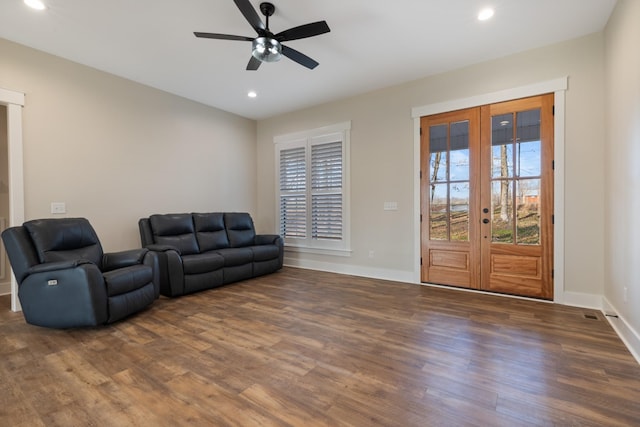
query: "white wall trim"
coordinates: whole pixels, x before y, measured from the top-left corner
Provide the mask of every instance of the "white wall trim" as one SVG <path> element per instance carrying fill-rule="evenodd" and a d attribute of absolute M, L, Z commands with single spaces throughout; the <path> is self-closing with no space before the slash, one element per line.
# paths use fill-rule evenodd
<path fill-rule="evenodd" d="M 6 105 L 11 104 L 19 105 L 20 106 L 24 106 L 25 100 L 25 95 L 22 93 L 13 91 L 6 89 L 0 87 L 0 104 Z"/>
<path fill-rule="evenodd" d="M 419 284 L 414 281 L 412 272 L 398 270 L 366 267 L 349 264 L 340 264 L 292 258 L 285 256 L 284 265 L 290 267 L 313 270 L 342 274 L 392 281 L 415 284 Z"/>
<path fill-rule="evenodd" d="M 565 185 L 565 124 L 566 104 L 565 100 L 567 83 L 565 78 L 564 89 L 559 89 L 555 91 L 554 96 L 555 114 L 554 119 L 554 160 L 555 164 L 554 177 L 554 276 L 554 302 L 562 304 L 567 294 L 564 289 L 565 283 Z"/>
<path fill-rule="evenodd" d="M 640 333 L 633 328 L 623 316 L 619 315 L 620 311 L 615 308 L 606 297 L 603 297 L 602 306 L 602 311 L 613 328 L 635 359 L 640 365 Z"/>
<path fill-rule="evenodd" d="M 0 103 L 7 106 L 8 151 L 9 187 L 9 201 L 10 207 L 9 226 L 21 225 L 25 220 L 24 211 L 23 137 L 22 122 L 22 110 L 25 100 L 25 94 L 0 88 Z M 21 310 L 17 294 L 17 282 L 13 274 L 11 276 L 11 311 L 17 311 Z"/>
<path fill-rule="evenodd" d="M 281 135 L 274 136 L 273 141 L 274 144 L 283 143 L 299 139 L 306 139 L 312 137 L 320 136 L 328 134 L 344 132 L 351 130 L 351 121 L 345 121 L 345 122 L 329 125 L 304 131 L 299 131 Z"/>
<path fill-rule="evenodd" d="M 562 292 L 560 296 L 554 300 L 554 302 L 569 306 L 593 309 L 598 310 L 602 310 L 602 300 L 603 296 L 596 294 L 591 294 L 575 292 Z M 559 299 L 563 302 L 558 302 Z"/>
<path fill-rule="evenodd" d="M 568 87 L 568 75 L 557 79 L 536 83 L 529 85 L 471 97 L 417 107 L 412 108 L 412 117 L 414 121 L 414 245 L 414 280 L 420 281 L 420 229 L 420 138 L 420 118 L 424 116 L 522 98 L 550 93 L 554 93 L 556 109 L 554 119 L 554 154 L 555 160 L 554 183 L 554 213 L 555 217 L 554 234 L 554 302 L 563 304 L 564 296 L 564 207 L 565 170 L 564 154 L 565 150 L 565 92 Z"/>
<path fill-rule="evenodd" d="M 419 119 L 420 117 L 484 105 L 538 95 L 560 91 L 565 91 L 568 87 L 568 75 L 557 79 L 536 83 L 529 85 L 508 89 L 496 92 L 478 95 L 471 97 L 458 99 L 412 108 L 412 118 Z"/>

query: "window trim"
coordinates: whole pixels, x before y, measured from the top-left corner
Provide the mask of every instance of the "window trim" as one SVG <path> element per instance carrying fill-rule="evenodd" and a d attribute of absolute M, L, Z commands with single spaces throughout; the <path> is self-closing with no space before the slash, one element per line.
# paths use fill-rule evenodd
<path fill-rule="evenodd" d="M 351 233 L 350 220 L 351 216 L 350 199 L 350 139 L 351 121 L 348 121 L 310 130 L 275 136 L 273 140 L 275 148 L 275 222 L 276 230 L 280 231 L 280 150 L 303 145 L 306 149 L 307 158 L 310 159 L 310 145 L 320 144 L 333 140 L 338 136 L 342 143 L 343 182 L 342 191 L 343 202 L 342 235 L 342 240 L 336 241 L 315 240 L 311 238 L 310 229 L 304 241 L 295 242 L 285 238 L 285 250 L 295 252 L 339 256 L 351 256 Z M 311 199 L 307 195 L 309 214 L 311 207 Z"/>

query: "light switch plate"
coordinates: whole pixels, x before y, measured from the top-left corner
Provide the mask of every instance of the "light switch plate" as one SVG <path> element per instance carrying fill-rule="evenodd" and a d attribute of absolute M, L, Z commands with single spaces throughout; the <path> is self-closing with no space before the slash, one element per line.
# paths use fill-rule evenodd
<path fill-rule="evenodd" d="M 398 206 L 397 202 L 384 202 L 384 210 L 387 211 L 396 211 L 398 210 Z"/>
<path fill-rule="evenodd" d="M 62 214 L 66 213 L 66 206 L 65 202 L 51 202 L 51 213 L 54 214 Z"/>

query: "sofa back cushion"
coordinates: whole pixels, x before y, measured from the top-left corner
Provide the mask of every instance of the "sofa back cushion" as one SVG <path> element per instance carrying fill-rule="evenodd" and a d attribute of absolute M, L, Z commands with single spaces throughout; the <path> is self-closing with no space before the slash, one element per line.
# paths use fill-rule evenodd
<path fill-rule="evenodd" d="M 161 245 L 169 245 L 178 249 L 182 255 L 187 255 L 199 253 L 199 248 L 195 234 L 193 219 L 191 214 L 157 214 L 149 217 L 149 221 L 154 239 L 154 243 Z"/>
<path fill-rule="evenodd" d="M 86 259 L 101 268 L 103 252 L 101 245 L 95 231 L 86 218 L 61 218 L 59 219 L 41 219 L 29 221 L 23 224 L 31 238 L 41 263 Z"/>
<path fill-rule="evenodd" d="M 228 248 L 230 245 L 225 228 L 223 213 L 194 213 L 193 218 L 197 241 L 201 251 L 202 252 L 219 249 Z"/>
<path fill-rule="evenodd" d="M 247 213 L 224 213 L 224 220 L 230 245 L 232 247 L 244 247 L 254 245 L 255 239 L 255 231 L 253 222 L 251 216 Z"/>

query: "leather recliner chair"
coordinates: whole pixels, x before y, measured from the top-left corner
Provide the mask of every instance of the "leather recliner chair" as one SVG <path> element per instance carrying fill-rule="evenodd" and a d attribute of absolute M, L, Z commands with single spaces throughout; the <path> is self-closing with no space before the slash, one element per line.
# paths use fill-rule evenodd
<path fill-rule="evenodd" d="M 105 254 L 93 227 L 85 218 L 63 218 L 59 219 L 39 219 L 26 222 L 21 226 L 8 228 L 1 235 L 14 273 L 19 286 L 18 295 L 26 322 L 35 325 L 54 328 L 64 328 L 102 325 L 120 320 L 149 306 L 159 295 L 158 256 L 145 248 Z"/>

